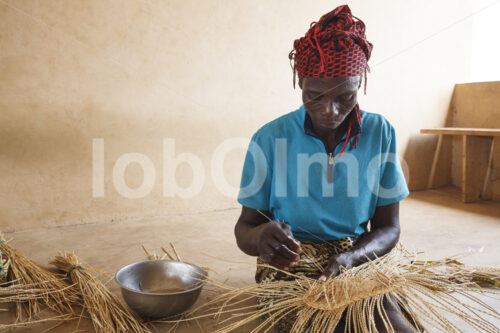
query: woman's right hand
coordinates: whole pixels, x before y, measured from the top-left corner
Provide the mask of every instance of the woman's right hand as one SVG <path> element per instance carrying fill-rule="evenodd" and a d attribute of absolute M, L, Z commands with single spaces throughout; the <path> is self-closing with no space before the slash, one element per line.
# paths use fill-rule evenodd
<path fill-rule="evenodd" d="M 286 270 L 294 264 L 299 259 L 299 255 L 301 252 L 300 244 L 294 239 L 290 228 L 285 222 L 274 221 L 262 224 L 258 241 L 258 248 L 259 256 L 265 260 L 271 265 L 277 268 Z"/>

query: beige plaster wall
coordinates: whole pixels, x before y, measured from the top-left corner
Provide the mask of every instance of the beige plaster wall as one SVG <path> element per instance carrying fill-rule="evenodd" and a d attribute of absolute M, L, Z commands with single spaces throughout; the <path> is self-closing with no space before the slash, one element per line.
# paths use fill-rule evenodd
<path fill-rule="evenodd" d="M 292 75 L 287 57 L 294 39 L 304 34 L 310 23 L 340 3 L 325 0 L 310 2 L 295 0 L 252 1 L 220 0 L 54 1 L 1 0 L 0 5 L 0 224 L 2 230 L 17 230 L 69 224 L 107 222 L 115 220 L 183 214 L 238 207 L 234 191 L 222 194 L 212 176 L 211 160 L 217 147 L 228 138 L 248 138 L 262 124 L 300 106 L 300 92 L 292 89 Z M 347 1 L 354 13 L 366 21 L 368 38 L 375 44 L 368 83 L 368 95 L 360 97 L 362 109 L 384 114 L 397 128 L 400 151 L 410 165 L 410 184 L 417 189 L 432 158 L 432 139 L 418 135 L 419 128 L 443 125 L 454 83 L 469 80 L 471 15 L 474 10 L 473 0 L 415 1 L 359 1 Z M 162 141 L 165 137 L 175 139 L 176 154 L 190 152 L 199 157 L 205 171 L 205 180 L 199 194 L 189 199 L 165 196 L 163 192 L 163 164 Z M 126 198 L 115 189 L 112 176 L 115 163 L 122 155 L 133 152 L 143 154 L 150 160 L 156 172 L 151 192 L 142 198 Z M 95 137 L 104 139 L 104 192 L 102 197 L 93 197 L 93 169 L 92 148 Z M 234 188 L 238 186 L 245 145 L 228 153 L 224 166 L 227 182 Z M 125 180 L 132 189 L 143 182 L 143 173 L 136 163 L 126 169 Z M 183 163 L 177 169 L 176 178 L 179 186 L 189 186 L 193 176 L 192 170 Z M 145 176 L 151 180 L 151 171 Z"/>

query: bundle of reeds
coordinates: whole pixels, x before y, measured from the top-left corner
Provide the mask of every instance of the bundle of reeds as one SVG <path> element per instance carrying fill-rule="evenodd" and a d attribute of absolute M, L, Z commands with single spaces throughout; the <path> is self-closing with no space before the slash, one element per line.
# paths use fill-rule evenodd
<path fill-rule="evenodd" d="M 23 314 L 25 311 L 29 320 L 41 310 L 41 305 L 45 305 L 52 310 L 61 315 L 74 314 L 74 305 L 79 305 L 79 299 L 73 286 L 67 284 L 64 280 L 61 275 L 52 272 L 38 265 L 8 243 L 0 232 L 0 251 L 7 255 L 10 260 L 9 275 L 9 283 L 2 288 L 3 301 L 16 301 L 16 317 L 17 321 L 23 320 Z M 9 298 L 5 296 L 10 293 Z M 7 285 L 11 287 L 5 289 Z"/>
<path fill-rule="evenodd" d="M 195 313 L 205 312 L 204 316 L 231 314 L 230 318 L 222 320 L 219 324 L 227 325 L 215 331 L 219 333 L 230 332 L 255 320 L 265 318 L 251 333 L 266 332 L 282 318 L 293 313 L 296 317 L 291 333 L 306 331 L 310 333 L 331 332 L 338 326 L 343 314 L 347 323 L 346 332 L 378 332 L 375 322 L 376 315 L 380 317 L 387 332 L 394 332 L 383 304 L 384 300 L 393 304 L 397 302 L 400 308 L 395 307 L 408 325 L 418 332 L 432 328 L 445 332 L 461 332 L 456 323 L 462 321 L 472 327 L 477 332 L 499 332 L 498 328 L 490 321 L 494 318 L 500 319 L 499 312 L 478 298 L 479 294 L 498 295 L 498 290 L 481 288 L 474 280 L 475 275 L 468 269 L 449 269 L 449 260 L 426 262 L 417 262 L 414 255 L 398 246 L 387 255 L 348 270 L 344 270 L 336 277 L 323 282 L 282 271 L 293 276 L 294 281 L 276 281 L 252 285 L 241 288 L 230 288 L 220 285 L 228 291 L 212 301 L 196 309 L 190 314 L 190 318 L 198 318 Z M 267 301 L 258 308 L 240 305 L 250 297 L 257 297 Z M 495 274 L 490 271 L 489 279 L 499 279 L 498 269 Z M 465 298 L 467 302 L 462 301 L 458 296 Z M 207 315 L 207 308 L 211 309 Z"/>
<path fill-rule="evenodd" d="M 115 333 L 126 332 L 143 333 L 150 332 L 146 325 L 133 315 L 114 294 L 110 292 L 103 282 L 102 283 L 95 272 L 99 272 L 88 265 L 83 264 L 81 260 L 73 253 L 64 252 L 56 256 L 51 262 L 54 265 L 60 270 L 64 272 L 70 281 L 74 284 L 83 303 L 84 308 L 88 313 L 96 331 L 104 333 Z"/>
<path fill-rule="evenodd" d="M 472 281 L 484 287 L 492 287 L 492 286 L 500 288 L 500 267 L 492 267 L 484 266 L 480 267 L 476 266 L 469 266 L 462 263 L 454 258 L 449 258 L 441 261 L 441 262 L 417 260 L 413 262 L 413 269 L 417 269 L 420 265 L 424 264 L 431 268 L 434 263 L 438 264 L 439 269 L 445 270 L 449 276 L 457 281 Z"/>

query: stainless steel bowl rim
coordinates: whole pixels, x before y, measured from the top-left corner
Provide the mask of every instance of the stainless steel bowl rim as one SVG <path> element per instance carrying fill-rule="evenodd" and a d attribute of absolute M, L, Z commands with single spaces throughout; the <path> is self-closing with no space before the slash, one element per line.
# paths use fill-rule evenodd
<path fill-rule="evenodd" d="M 180 291 L 181 292 L 158 293 L 145 292 L 134 289 L 129 288 L 120 283 L 120 282 L 117 278 L 118 273 L 130 266 L 147 262 L 156 262 L 163 261 L 172 262 L 176 262 L 189 265 L 198 268 L 202 270 L 204 277 L 206 276 L 206 271 L 202 268 L 196 265 L 190 263 L 178 261 L 170 260 L 144 260 L 129 264 L 119 269 L 114 275 L 114 279 L 120 287 L 129 291 L 141 294 L 148 295 L 175 295 L 182 294 L 193 291 L 202 287 L 206 283 L 205 279 L 199 282 L 192 288 Z"/>

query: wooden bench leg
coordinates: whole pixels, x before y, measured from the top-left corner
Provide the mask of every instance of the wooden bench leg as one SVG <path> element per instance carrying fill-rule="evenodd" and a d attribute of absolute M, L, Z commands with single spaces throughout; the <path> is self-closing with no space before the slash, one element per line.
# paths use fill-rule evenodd
<path fill-rule="evenodd" d="M 489 176 L 488 169 L 490 166 L 491 160 L 490 158 L 493 141 L 493 137 L 483 136 L 471 136 L 463 135 L 462 158 L 462 202 L 472 202 L 479 201 L 480 197 L 485 185 L 485 177 Z"/>
<path fill-rule="evenodd" d="M 431 189 L 434 188 L 434 182 L 436 170 L 440 154 L 443 141 L 443 135 L 439 135 L 437 144 L 433 159 L 433 160 L 429 177 L 427 187 L 427 189 Z"/>

